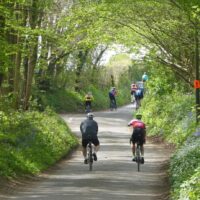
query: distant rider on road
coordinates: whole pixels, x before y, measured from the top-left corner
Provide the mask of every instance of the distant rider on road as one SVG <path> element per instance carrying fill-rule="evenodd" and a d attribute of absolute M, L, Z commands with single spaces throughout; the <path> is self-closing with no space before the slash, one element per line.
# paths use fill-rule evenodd
<path fill-rule="evenodd" d="M 91 111 L 92 105 L 92 101 L 94 101 L 94 98 L 91 92 L 89 92 L 85 95 L 84 99 L 85 103 L 85 108 L 87 111 L 87 107 L 88 105 Z"/>
<path fill-rule="evenodd" d="M 116 88 L 114 87 L 113 86 L 109 92 L 110 105 L 110 109 L 114 109 L 113 108 L 117 109 L 117 105 L 115 95 L 116 97 L 117 91 L 116 93 Z"/>

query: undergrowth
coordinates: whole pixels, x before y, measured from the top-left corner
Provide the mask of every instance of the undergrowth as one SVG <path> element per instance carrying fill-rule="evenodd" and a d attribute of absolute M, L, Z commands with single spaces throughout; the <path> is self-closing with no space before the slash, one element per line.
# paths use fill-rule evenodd
<path fill-rule="evenodd" d="M 47 168 L 69 152 L 73 148 L 78 144 L 77 138 L 72 134 L 64 121 L 58 116 L 50 110 L 46 110 L 45 112 L 41 113 L 35 111 L 25 112 L 16 112 L 7 114 L 3 112 L 0 112 L 0 169 L 0 176 L 9 178 L 10 177 L 14 177 L 26 174 L 36 174 L 43 170 Z"/>

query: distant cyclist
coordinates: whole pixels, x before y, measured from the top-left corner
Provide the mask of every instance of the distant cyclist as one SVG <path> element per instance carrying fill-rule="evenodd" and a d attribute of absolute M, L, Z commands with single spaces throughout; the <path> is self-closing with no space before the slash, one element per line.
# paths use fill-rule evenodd
<path fill-rule="evenodd" d="M 143 90 L 140 88 L 138 88 L 135 92 L 134 94 L 136 103 L 136 109 L 138 109 L 141 105 L 141 101 L 144 95 L 143 94 Z"/>
<path fill-rule="evenodd" d="M 88 163 L 87 154 L 87 144 L 91 141 L 94 145 L 94 154 L 93 152 L 94 161 L 97 161 L 97 156 L 96 154 L 99 149 L 100 145 L 97 134 L 98 134 L 98 125 L 96 121 L 94 120 L 93 119 L 94 116 L 93 113 L 88 113 L 87 115 L 87 119 L 82 122 L 80 126 L 80 128 L 82 135 L 82 151 L 84 158 L 84 163 L 86 164 Z"/>
<path fill-rule="evenodd" d="M 113 86 L 109 92 L 110 106 L 111 109 L 115 108 L 116 109 L 117 109 L 117 105 L 115 95 L 116 97 L 117 91 L 116 93 L 116 88 L 114 87 Z"/>
<path fill-rule="evenodd" d="M 87 112 L 87 108 L 89 105 L 89 111 L 91 111 L 92 107 L 92 101 L 94 101 L 94 98 L 91 92 L 89 92 L 85 95 L 84 99 L 85 103 L 85 109 Z"/>
<path fill-rule="evenodd" d="M 138 87 L 137 88 L 137 84 L 133 83 L 132 85 L 131 83 L 131 102 L 134 102 L 135 98 L 135 93 Z"/>
<path fill-rule="evenodd" d="M 128 124 L 128 126 L 132 126 L 133 128 L 133 132 L 131 136 L 130 141 L 132 144 L 132 151 L 133 157 L 132 161 L 136 161 L 135 158 L 135 143 L 139 142 L 139 143 L 141 146 L 141 150 L 142 158 L 141 163 L 144 163 L 144 147 L 143 145 L 146 141 L 146 127 L 145 123 L 141 121 L 142 115 L 140 114 L 136 114 L 136 119 L 131 120 Z"/>
<path fill-rule="evenodd" d="M 142 76 L 142 81 L 145 82 L 148 80 L 148 76 L 145 71 L 144 74 Z"/>

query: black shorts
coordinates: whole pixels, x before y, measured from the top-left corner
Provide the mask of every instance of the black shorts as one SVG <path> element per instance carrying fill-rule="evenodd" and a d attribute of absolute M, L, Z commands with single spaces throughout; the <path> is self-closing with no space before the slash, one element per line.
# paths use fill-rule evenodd
<path fill-rule="evenodd" d="M 143 145 L 145 142 L 145 130 L 142 128 L 135 128 L 132 134 L 131 139 L 132 143 L 134 143 L 134 144 L 138 142 L 139 142 L 140 145 Z"/>
<path fill-rule="evenodd" d="M 82 139 L 82 145 L 85 149 L 86 148 L 88 143 L 90 142 L 88 141 L 91 141 L 93 145 L 94 144 L 96 146 L 98 146 L 100 144 L 98 138 L 93 138 L 91 139 Z"/>

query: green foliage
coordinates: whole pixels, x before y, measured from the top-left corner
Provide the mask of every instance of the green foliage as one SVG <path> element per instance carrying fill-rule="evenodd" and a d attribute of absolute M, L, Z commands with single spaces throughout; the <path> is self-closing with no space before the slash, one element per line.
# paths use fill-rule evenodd
<path fill-rule="evenodd" d="M 199 191 L 200 185 L 200 167 L 198 167 L 195 171 L 195 172 L 191 177 L 191 178 L 183 183 L 182 182 L 181 189 L 179 195 L 179 200 L 185 199 L 194 200 L 200 199 L 200 189 Z"/>
<path fill-rule="evenodd" d="M 170 161 L 170 169 L 169 169 L 171 184 L 171 196 L 173 200 L 180 199 L 180 200 L 187 199 L 199 199 L 199 191 L 198 187 L 199 183 L 200 143 L 200 138 L 193 135 L 197 128 L 195 116 L 193 112 L 194 102 L 194 94 L 188 91 L 188 86 L 183 84 L 177 80 L 176 76 L 170 71 L 162 68 L 156 69 L 155 68 L 150 70 L 151 74 L 150 79 L 147 84 L 145 99 L 142 102 L 141 112 L 143 113 L 143 118 L 148 126 L 147 133 L 151 136 L 158 135 L 175 145 L 177 149 Z"/>
<path fill-rule="evenodd" d="M 192 112 L 192 104 L 194 100 L 193 96 L 189 95 L 186 95 L 181 92 L 175 90 L 169 95 L 164 95 L 160 96 L 155 94 L 149 95 L 146 97 L 142 103 L 142 110 L 144 114 L 144 119 L 147 123 L 149 128 L 148 135 L 159 135 L 165 138 L 169 142 L 176 144 L 178 146 L 182 144 L 185 140 L 192 132 L 195 126 L 195 118 Z"/>
<path fill-rule="evenodd" d="M 0 176 L 9 177 L 13 177 L 26 174 L 35 174 L 46 168 L 54 163 L 69 152 L 72 148 L 76 146 L 78 142 L 76 137 L 72 135 L 69 129 L 66 125 L 65 122 L 51 111 L 47 109 L 44 113 L 32 112 L 28 112 L 22 113 L 18 112 L 7 114 L 3 112 L 0 112 L 0 121 L 1 125 L 0 130 Z"/>
<path fill-rule="evenodd" d="M 197 138 L 193 137 L 182 146 L 172 158 L 171 160 L 170 167 L 170 175 L 172 187 L 172 193 L 173 199 L 187 199 L 194 200 L 199 199 L 200 195 L 199 189 L 198 185 L 200 184 L 200 138 Z"/>
<path fill-rule="evenodd" d="M 31 109 L 33 109 L 33 107 L 37 109 L 43 110 L 47 107 L 49 106 L 50 107 L 57 112 L 62 112 L 66 113 L 73 112 L 84 112 L 85 106 L 84 102 L 84 98 L 85 94 L 89 91 L 92 92 L 94 98 L 94 102 L 92 104 L 93 110 L 95 111 L 109 108 L 109 100 L 108 93 L 110 89 L 111 88 L 102 88 L 101 90 L 96 88 L 96 86 L 92 85 L 88 85 L 87 88 L 86 88 L 79 93 L 67 90 L 62 89 L 52 90 L 54 91 L 44 93 L 39 95 L 32 103 Z M 130 99 L 130 85 L 128 85 L 126 81 L 129 81 L 125 78 L 123 84 L 119 84 L 119 87 L 117 87 L 117 91 L 118 93 L 117 98 L 116 96 L 118 106 L 123 105 L 131 100 Z"/>
<path fill-rule="evenodd" d="M 37 106 L 40 110 L 44 110 L 46 107 L 50 107 L 57 112 L 76 112 L 81 110 L 83 106 L 82 102 L 82 98 L 80 94 L 76 92 L 63 89 L 64 88 L 56 88 L 58 89 L 53 89 L 47 92 L 40 93 L 37 97 L 35 97 L 37 101 Z"/>
<path fill-rule="evenodd" d="M 79 3 L 66 4 L 61 1 L 58 6 L 53 0 L 37 1 L 19 1 L 0 2 L 0 25 L 1 29 L 0 40 L 2 47 L 0 51 L 0 74 L 2 82 L 0 86 L 0 106 L 5 112 L 10 107 L 19 108 L 18 102 L 24 102 L 25 110 L 31 88 L 24 92 L 27 86 L 36 86 L 29 109 L 39 109 L 43 111 L 48 106 L 59 112 L 83 111 L 83 97 L 88 90 L 92 91 L 95 99 L 94 104 L 94 110 L 108 107 L 108 92 L 111 86 L 110 74 L 105 75 L 108 70 L 97 65 L 93 66 L 95 60 L 92 56 L 99 45 L 123 44 L 132 50 L 143 45 L 155 53 L 150 55 L 149 60 L 156 59 L 165 64 L 165 69 L 155 63 L 149 63 L 150 67 L 134 62 L 132 66 L 128 63 L 124 66 L 129 68 L 128 73 L 120 68 L 122 63 L 118 60 L 112 66 L 114 73 L 118 93 L 117 100 L 119 106 L 130 100 L 130 82 L 140 79 L 142 70 L 148 67 L 151 75 L 147 85 L 146 99 L 142 102 L 142 111 L 149 128 L 149 135 L 160 135 L 180 147 L 195 129 L 193 107 L 193 94 L 187 92 L 188 86 L 180 84 L 179 78 L 189 83 L 194 79 L 195 69 L 194 61 L 195 53 L 195 33 L 199 31 L 199 0 L 160 1 L 152 0 L 146 1 L 120 0 L 112 1 L 108 0 L 98 1 L 76 1 Z M 2 112 L 0 118 L 2 125 L 0 129 L 0 151 L 1 155 L 0 167 L 4 176 L 13 176 L 17 173 L 35 173 L 56 160 L 65 151 L 64 144 L 66 136 L 63 132 L 67 132 L 61 122 L 55 120 L 56 117 L 49 114 L 33 112 L 6 114 Z M 176 176 L 173 182 L 175 190 L 180 190 L 179 186 L 183 182 L 187 184 L 182 187 L 187 188 L 195 182 L 198 170 L 194 176 L 188 176 L 187 171 L 194 173 L 187 169 L 183 180 Z M 45 93 L 37 84 L 37 78 L 35 74 L 45 82 L 51 83 Z M 73 92 L 72 87 L 80 81 L 80 93 Z M 182 158 L 175 156 L 174 162 L 181 166 L 179 162 Z M 166 70 L 166 66 L 171 68 L 180 76 L 175 76 L 171 70 Z M 23 98 L 16 100 L 13 94 Z M 191 162 L 192 169 L 197 168 Z M 172 177 L 177 172 L 173 170 Z M 197 196 L 195 191 L 191 190 L 193 194 Z M 63 10 L 58 7 L 64 5 Z M 198 152 L 194 151 L 195 157 Z M 81 57 L 80 53 L 85 55 Z M 30 78 L 29 82 L 25 81 Z"/>

